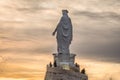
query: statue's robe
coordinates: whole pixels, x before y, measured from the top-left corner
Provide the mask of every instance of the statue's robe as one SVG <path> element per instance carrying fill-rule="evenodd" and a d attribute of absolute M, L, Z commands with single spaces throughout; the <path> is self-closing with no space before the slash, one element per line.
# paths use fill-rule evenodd
<path fill-rule="evenodd" d="M 69 54 L 69 45 L 71 44 L 72 38 L 72 25 L 71 20 L 67 15 L 63 15 L 60 21 L 57 26 L 57 37 L 56 35 L 57 41 L 58 53 L 62 53 Z"/>

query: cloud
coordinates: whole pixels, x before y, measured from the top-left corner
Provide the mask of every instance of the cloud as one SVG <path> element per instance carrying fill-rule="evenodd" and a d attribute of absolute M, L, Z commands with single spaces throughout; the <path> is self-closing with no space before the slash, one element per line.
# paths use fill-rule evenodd
<path fill-rule="evenodd" d="M 1 28 L 0 31 L 1 36 L 0 37 L 1 44 L 3 45 L 0 49 L 0 54 L 9 53 L 15 53 L 13 52 L 21 54 L 23 53 L 24 55 L 24 53 L 29 54 L 36 54 L 51 53 L 53 50 L 52 45 L 54 44 L 52 40 L 52 36 L 50 30 L 45 28 L 34 27 L 26 28 L 15 28 L 17 27 L 13 28 L 7 27 L 6 28 L 4 27 L 0 27 Z M 47 40 L 49 41 L 46 41 Z"/>
<path fill-rule="evenodd" d="M 1 31 L 0 29 L 1 37 L 0 35 L 1 41 L 3 39 L 4 40 L 19 41 L 26 41 L 24 40 L 28 41 L 30 40 L 34 40 L 45 39 L 43 38 L 47 37 L 51 36 L 51 33 L 49 29 L 45 28 L 34 27 L 20 28 L 14 27 L 16 28 L 6 27 L 5 29 L 3 25 L 1 28 L 0 26 Z"/>
<path fill-rule="evenodd" d="M 7 2 L 5 1 L 1 1 L 0 3 L 1 8 L 0 13 L 1 11 L 0 24 L 0 40 L 2 43 L 2 48 L 0 49 L 1 53 L 3 52 L 7 52 L 30 53 L 41 53 L 39 54 L 51 52 L 55 45 L 56 47 L 55 36 L 53 39 L 51 35 L 53 29 L 55 25 L 56 26 L 58 19 L 59 21 L 58 16 L 60 19 L 61 11 L 57 11 L 66 8 L 70 11 L 70 15 L 73 22 L 74 30 L 74 40 L 75 40 L 71 47 L 71 49 L 78 53 L 81 52 L 81 56 L 82 55 L 90 56 L 92 54 L 96 56 L 102 54 L 100 55 L 105 55 L 111 57 L 115 57 L 119 56 L 119 51 L 117 47 L 119 47 L 119 42 L 120 38 L 119 33 L 120 26 L 119 22 L 120 18 L 120 13 L 118 9 L 119 4 L 117 0 L 115 0 L 116 2 L 112 0 L 105 0 L 107 1 L 101 0 L 91 1 L 87 0 L 83 1 L 77 0 L 75 2 L 62 0 L 63 1 L 53 1 L 49 2 L 48 0 L 42 1 L 44 0 L 19 0 L 21 1 L 16 0 L 12 1 L 13 0 L 7 0 Z M 67 2 L 71 5 L 64 5 L 65 2 Z M 79 43 L 80 47 L 78 45 Z M 115 55 L 112 54 L 115 53 Z"/>
<path fill-rule="evenodd" d="M 54 48 L 51 48 L 52 46 L 47 47 L 49 46 L 42 47 L 40 46 L 35 48 L 34 46 L 31 46 L 31 48 L 25 47 L 27 48 L 10 48 L 0 49 L 0 54 L 4 54 L 9 52 L 13 52 L 21 54 L 26 54 L 24 53 L 29 54 L 38 54 L 49 53 L 53 51 L 52 49 Z"/>
<path fill-rule="evenodd" d="M 100 42 L 96 43 L 92 42 L 91 43 L 77 44 L 80 46 L 77 46 L 74 48 L 76 52 L 76 54 L 77 52 L 79 56 L 84 56 L 90 58 L 92 58 L 98 60 L 102 60 L 116 62 L 120 62 L 119 58 L 120 56 L 119 52 L 120 54 L 119 46 L 120 48 L 119 44 L 120 45 L 119 41 L 115 41 L 117 42 L 112 42 L 108 44 L 106 43 L 100 43 L 102 42 L 98 43 Z"/>
<path fill-rule="evenodd" d="M 97 12 L 83 11 L 77 11 L 73 13 L 73 15 L 82 16 L 88 17 L 94 19 L 104 19 L 102 20 L 107 19 L 109 19 L 112 20 L 110 19 L 115 20 L 117 21 L 120 20 L 120 14 L 118 14 L 114 12 Z"/>
<path fill-rule="evenodd" d="M 71 17 L 73 22 L 74 30 L 74 40 L 73 49 L 71 45 L 71 47 L 73 52 L 76 52 L 79 56 L 83 56 L 87 58 L 91 58 L 93 59 L 106 61 L 117 62 L 119 63 L 120 62 L 119 57 L 120 57 L 119 53 L 120 53 L 119 47 L 120 43 L 120 24 L 119 22 L 120 18 L 120 14 L 118 10 L 118 12 L 112 11 L 111 10 L 105 11 L 105 9 L 102 9 L 106 6 L 107 8 L 110 7 L 106 1 L 105 5 L 100 8 L 100 11 L 94 10 L 89 9 L 91 10 L 85 9 L 87 10 L 81 10 L 79 9 L 73 10 L 72 14 L 73 16 Z M 96 2 L 95 3 L 93 6 L 95 6 L 95 8 L 99 8 L 99 4 L 97 7 Z M 92 7 L 89 4 L 90 8 Z M 112 3 L 114 3 L 115 2 L 110 2 Z M 112 7 L 115 8 L 115 6 Z M 102 3 L 105 1 L 101 2 Z M 107 1 L 109 2 L 111 1 Z M 117 5 L 116 7 L 118 7 Z"/>
<path fill-rule="evenodd" d="M 83 56 L 87 58 L 90 58 L 98 60 L 114 62 L 120 62 L 119 57 L 120 57 L 119 53 L 120 53 L 119 47 L 120 43 L 120 26 L 119 22 L 120 18 L 120 15 L 116 13 L 112 12 L 100 12 L 84 11 L 76 11 L 72 14 L 74 15 L 73 19 L 78 23 L 73 23 L 75 24 L 74 29 L 74 42 L 72 51 L 77 53 L 79 56 Z M 78 20 L 75 20 L 76 19 Z M 72 49 L 72 46 L 71 47 Z"/>

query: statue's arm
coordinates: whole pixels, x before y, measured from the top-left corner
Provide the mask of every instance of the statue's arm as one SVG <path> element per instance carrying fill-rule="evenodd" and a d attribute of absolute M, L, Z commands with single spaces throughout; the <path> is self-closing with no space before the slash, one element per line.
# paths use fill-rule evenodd
<path fill-rule="evenodd" d="M 57 29 L 58 25 L 52 34 L 54 36 L 57 30 Z"/>
<path fill-rule="evenodd" d="M 61 19 L 57 26 L 52 34 L 54 36 L 58 28 L 61 21 L 62 21 L 62 17 Z"/>

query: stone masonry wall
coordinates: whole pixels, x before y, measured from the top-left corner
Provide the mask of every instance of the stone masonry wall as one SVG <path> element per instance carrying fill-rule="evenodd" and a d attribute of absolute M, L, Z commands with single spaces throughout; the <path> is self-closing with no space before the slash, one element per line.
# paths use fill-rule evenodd
<path fill-rule="evenodd" d="M 50 68 L 52 67 L 48 67 L 47 70 L 45 77 L 45 80 L 88 80 L 88 79 L 87 75 L 83 74 L 79 72 L 69 71 L 71 70 L 66 70 L 56 67 Z"/>

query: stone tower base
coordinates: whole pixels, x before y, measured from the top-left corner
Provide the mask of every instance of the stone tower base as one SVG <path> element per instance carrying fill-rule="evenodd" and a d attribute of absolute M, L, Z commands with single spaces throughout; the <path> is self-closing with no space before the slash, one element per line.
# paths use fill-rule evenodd
<path fill-rule="evenodd" d="M 73 71 L 71 70 L 67 70 L 57 67 L 47 67 L 47 71 L 45 76 L 45 80 L 88 80 L 88 78 L 86 74 L 81 74 L 83 73 Z"/>

